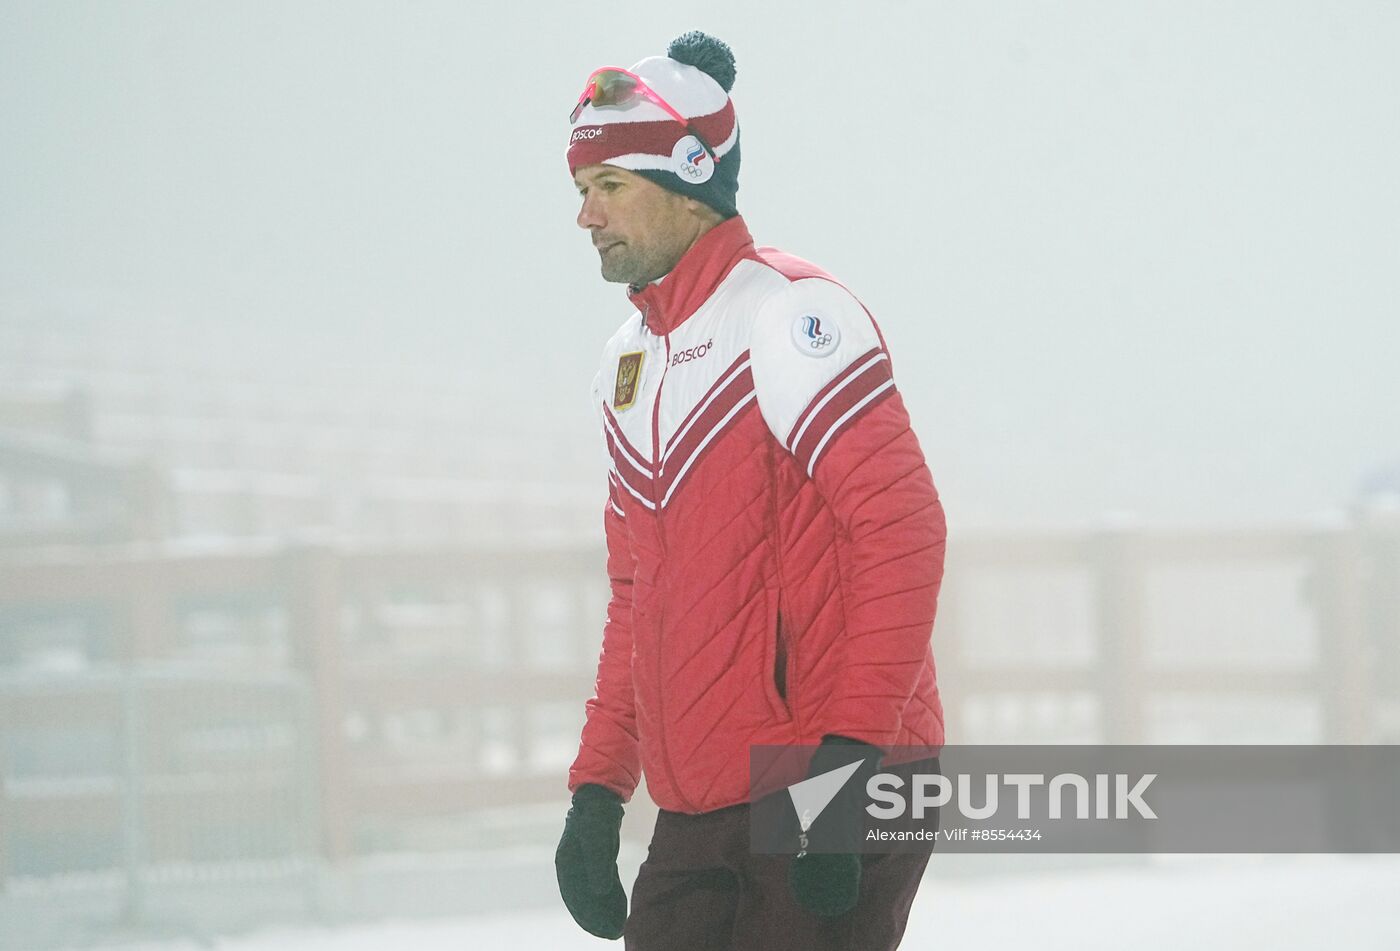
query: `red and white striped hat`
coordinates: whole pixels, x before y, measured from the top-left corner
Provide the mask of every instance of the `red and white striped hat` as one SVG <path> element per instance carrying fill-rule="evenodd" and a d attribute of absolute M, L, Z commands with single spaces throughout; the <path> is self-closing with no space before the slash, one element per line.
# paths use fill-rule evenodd
<path fill-rule="evenodd" d="M 614 104 L 593 103 L 594 81 L 600 70 L 589 77 L 571 132 L 567 155 L 570 174 L 587 164 L 607 164 L 633 171 L 666 188 L 702 200 L 728 218 L 738 213 L 735 203 L 740 162 L 739 129 L 729 92 L 735 77 L 734 58 L 726 43 L 694 30 L 672 41 L 665 56 L 646 57 L 626 71 L 642 82 L 623 81 L 642 90 Z"/>

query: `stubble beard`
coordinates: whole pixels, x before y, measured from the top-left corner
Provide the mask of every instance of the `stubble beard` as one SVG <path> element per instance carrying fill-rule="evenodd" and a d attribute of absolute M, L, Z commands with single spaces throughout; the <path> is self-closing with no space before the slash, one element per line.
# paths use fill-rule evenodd
<path fill-rule="evenodd" d="M 607 250 L 599 251 L 602 276 L 607 282 L 643 285 L 670 272 L 676 261 L 668 259 L 667 251 L 658 247 L 648 250 L 638 249 L 629 242 L 616 245 Z"/>
<path fill-rule="evenodd" d="M 645 261 L 630 245 L 624 243 L 615 245 L 608 249 L 599 251 L 602 276 L 606 282 L 631 284 L 644 283 L 650 278 L 642 277 L 646 270 Z"/>

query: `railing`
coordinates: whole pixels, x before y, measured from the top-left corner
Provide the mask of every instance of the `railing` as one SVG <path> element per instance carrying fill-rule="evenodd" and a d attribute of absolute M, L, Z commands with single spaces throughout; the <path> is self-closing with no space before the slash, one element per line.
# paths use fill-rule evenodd
<path fill-rule="evenodd" d="M 140 920 L 148 878 L 194 868 L 263 867 L 302 875 L 310 893 L 317 844 L 309 833 L 316 828 L 315 778 L 309 773 L 309 701 L 302 678 L 284 674 L 239 675 L 183 670 L 175 664 L 105 665 L 79 673 L 15 672 L 0 674 L 0 721 L 6 724 L 7 773 L 0 802 L 0 842 L 9 845 L 9 861 L 0 846 L 0 866 L 26 877 L 62 876 L 80 872 L 118 871 L 122 878 L 122 918 Z"/>
<path fill-rule="evenodd" d="M 592 546 L 375 551 L 309 546 L 192 551 L 173 544 L 42 555 L 7 553 L 0 567 L 0 877 L 44 877 L 90 867 L 123 868 L 138 906 L 142 870 L 187 863 L 346 861 L 374 851 L 473 846 L 468 818 L 485 810 L 558 805 L 593 676 L 606 600 L 601 552 Z M 1180 709 L 1260 702 L 1314 713 L 1262 731 L 1275 742 L 1394 743 L 1400 724 L 1400 525 L 1378 517 L 1328 528 L 1183 532 L 1120 529 L 1051 535 L 953 537 L 934 644 L 952 741 L 1162 742 L 1180 737 Z M 1206 741 L 1239 738 L 1203 727 Z"/>
<path fill-rule="evenodd" d="M 1248 741 L 1342 743 L 1396 742 L 1400 730 L 1400 521 L 1393 517 L 1374 516 L 1306 528 L 1178 531 L 1146 531 L 1126 527 L 1057 535 L 991 534 L 950 542 L 949 561 L 935 632 L 935 651 L 953 741 L 1026 741 L 1033 722 L 966 731 L 974 707 L 994 694 L 1075 696 L 1088 704 L 1088 726 L 1073 737 L 1039 734 L 1041 741 L 1119 743 Z M 1311 724 L 1219 732 L 1176 729 L 1160 704 L 1166 698 L 1188 707 L 1225 701 L 1274 701 L 1315 712 Z M 1024 659 L 988 649 L 997 598 L 1020 601 L 1025 608 L 1013 622 Z M 1037 592 L 1022 592 L 1029 577 L 1059 574 L 1062 589 L 1077 594 L 1077 610 L 1037 613 Z"/>

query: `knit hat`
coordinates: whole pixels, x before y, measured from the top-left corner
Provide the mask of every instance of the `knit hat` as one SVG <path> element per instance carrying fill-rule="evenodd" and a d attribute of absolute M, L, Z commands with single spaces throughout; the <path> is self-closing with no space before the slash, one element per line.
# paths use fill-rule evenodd
<path fill-rule="evenodd" d="M 577 114 L 570 136 L 567 157 L 571 176 L 581 166 L 603 163 L 633 171 L 662 187 L 706 203 L 727 218 L 738 214 L 735 202 L 740 162 L 739 129 L 729 93 L 735 79 L 735 61 L 731 50 L 723 41 L 694 30 L 672 41 L 665 56 L 647 57 L 629 69 L 687 121 L 685 125 L 648 97 L 638 95 L 616 105 L 596 105 L 589 100 Z"/>

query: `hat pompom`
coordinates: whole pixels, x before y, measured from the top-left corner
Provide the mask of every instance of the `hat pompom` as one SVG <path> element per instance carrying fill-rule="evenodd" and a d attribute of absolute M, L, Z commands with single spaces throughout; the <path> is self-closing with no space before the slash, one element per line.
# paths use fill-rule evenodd
<path fill-rule="evenodd" d="M 667 57 L 698 69 L 710 76 L 728 93 L 732 89 L 736 74 L 735 58 L 731 49 L 725 42 L 700 31 L 690 31 L 673 40 L 668 46 Z"/>

